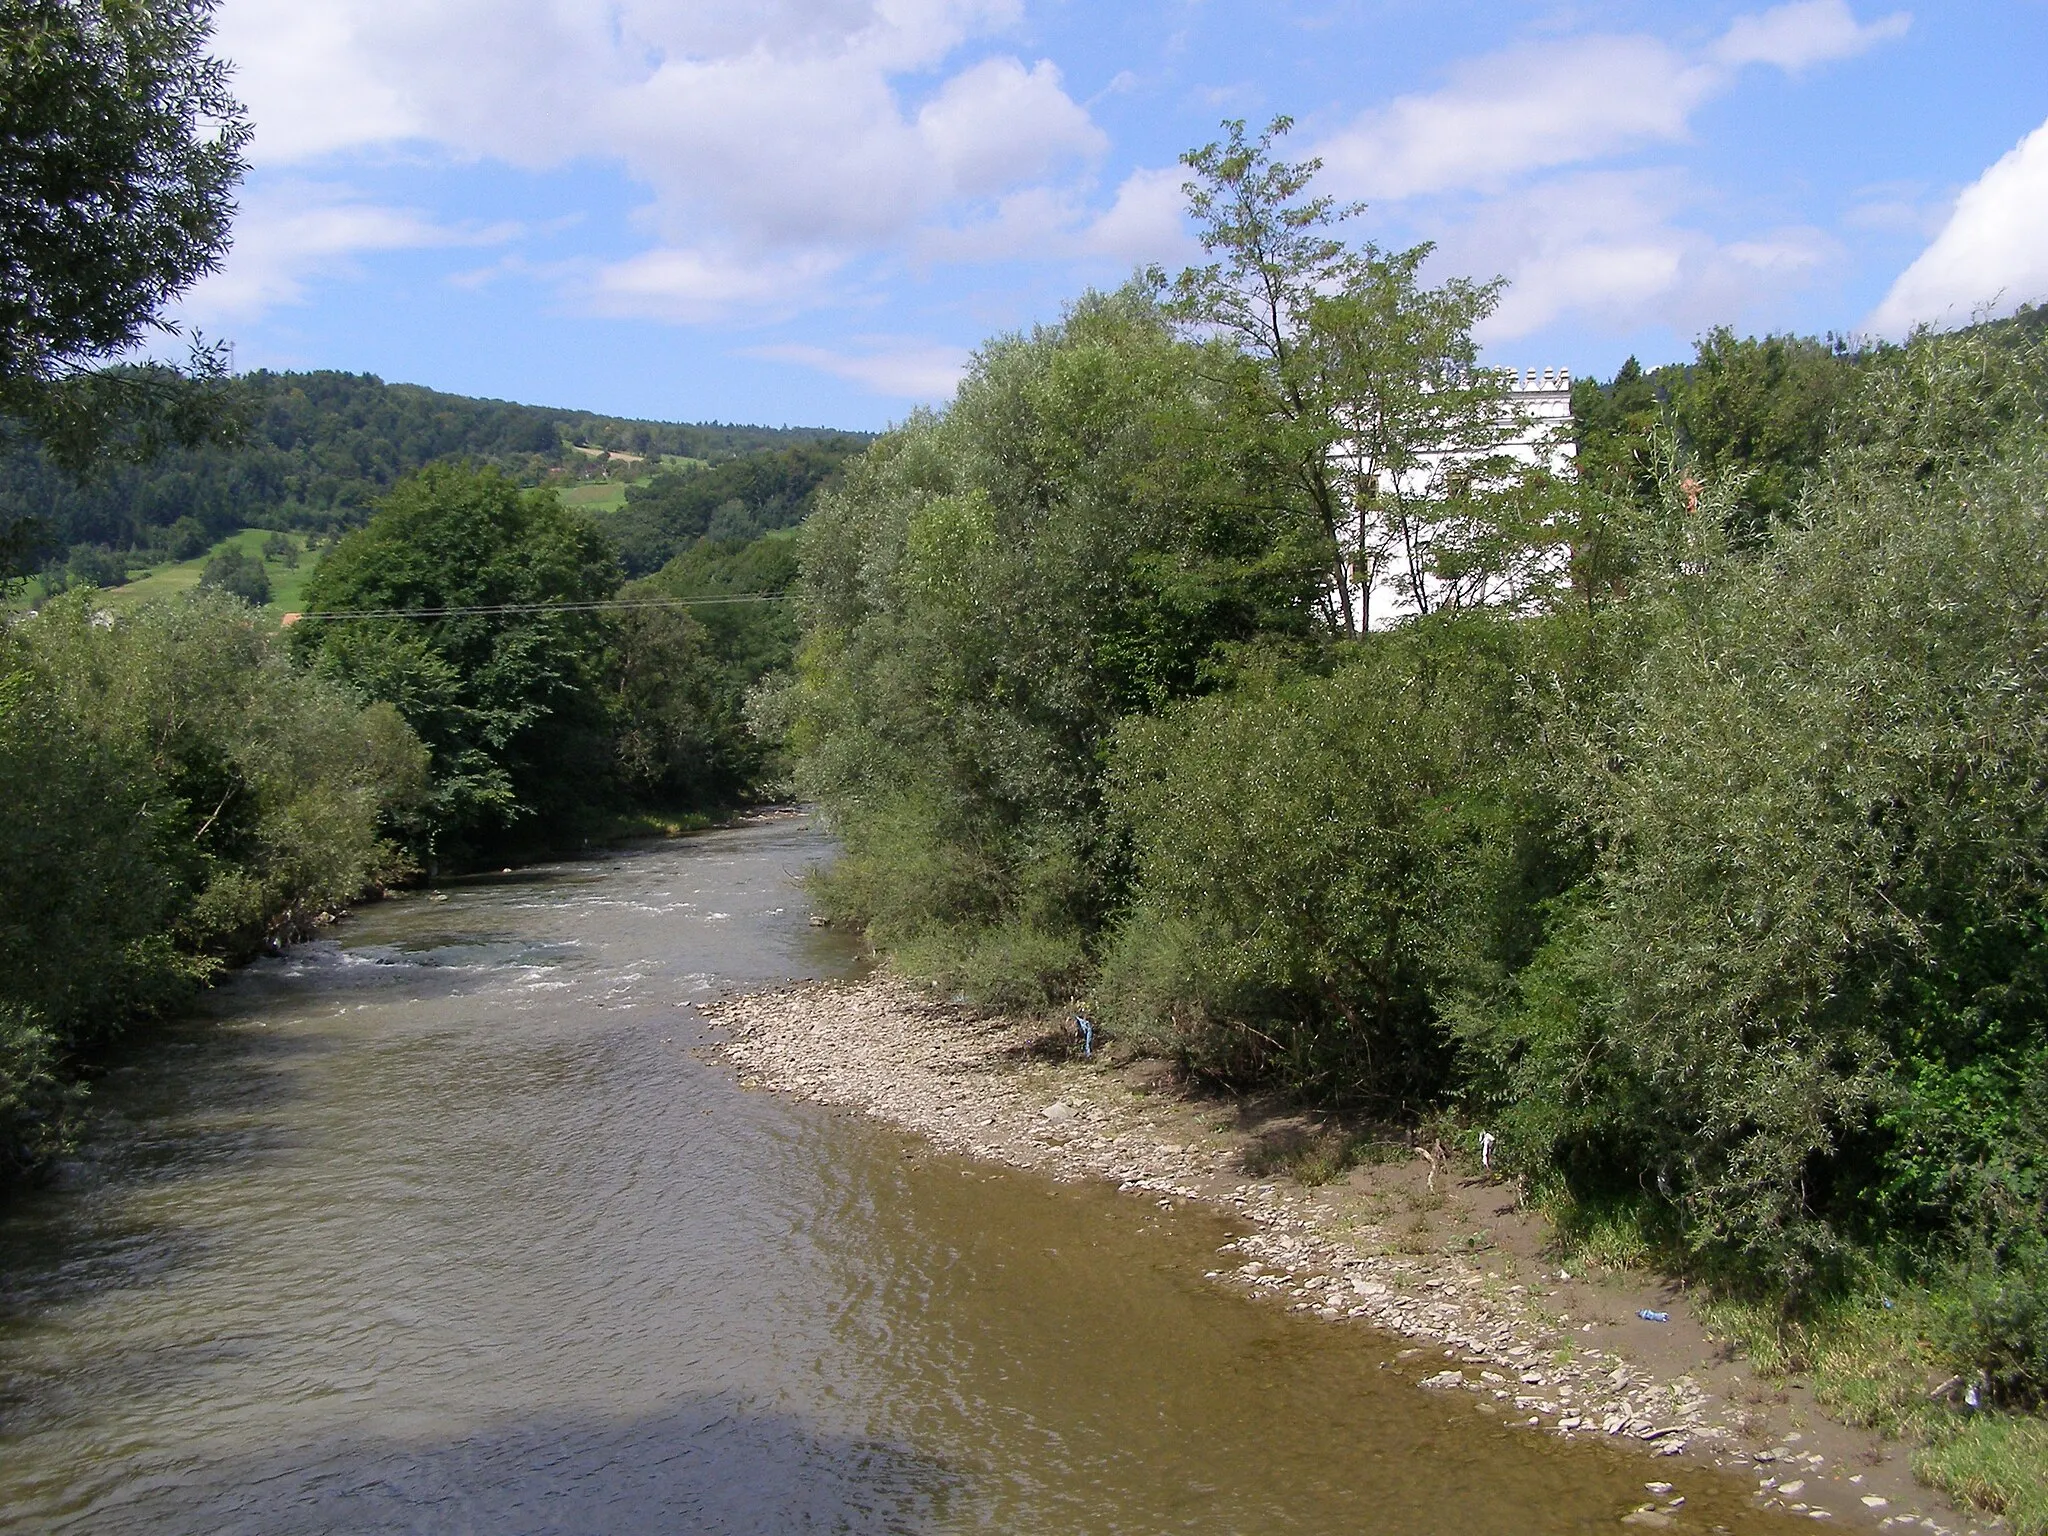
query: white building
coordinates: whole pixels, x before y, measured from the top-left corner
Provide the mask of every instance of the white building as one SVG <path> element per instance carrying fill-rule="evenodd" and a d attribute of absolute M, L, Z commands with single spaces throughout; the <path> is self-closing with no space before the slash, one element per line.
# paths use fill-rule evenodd
<path fill-rule="evenodd" d="M 1530 368 L 1524 376 L 1508 369 L 1512 419 L 1504 422 L 1504 449 L 1526 465 L 1546 464 L 1553 475 L 1565 476 L 1575 458 L 1570 401 L 1572 381 L 1568 370 Z"/>
<path fill-rule="evenodd" d="M 1400 476 L 1399 499 L 1425 504 L 1441 494 L 1446 480 L 1461 464 L 1500 455 L 1529 468 L 1542 467 L 1561 479 L 1571 472 L 1575 459 L 1570 400 L 1572 380 L 1568 369 L 1503 369 L 1507 392 L 1501 406 L 1498 435 L 1485 448 L 1451 447 L 1423 455 L 1421 464 Z M 1430 551 L 1424 545 L 1413 548 L 1384 529 L 1368 530 L 1362 507 L 1356 535 L 1361 567 L 1372 570 L 1370 590 L 1353 593 L 1354 619 L 1363 628 L 1384 628 L 1414 613 L 1406 579 L 1410 560 L 1426 565 Z M 1539 574 L 1540 561 L 1510 576 L 1518 585 Z M 1425 540 L 1442 529 L 1417 530 L 1414 536 Z M 1424 588 L 1436 594 L 1440 584 L 1425 576 Z"/>

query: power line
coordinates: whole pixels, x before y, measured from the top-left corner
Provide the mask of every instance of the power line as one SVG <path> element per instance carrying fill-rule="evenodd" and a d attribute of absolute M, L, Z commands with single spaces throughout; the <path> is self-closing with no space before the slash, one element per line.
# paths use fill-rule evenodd
<path fill-rule="evenodd" d="M 428 608 L 307 611 L 284 616 L 287 624 L 321 619 L 432 619 L 477 616 L 520 616 L 672 608 L 790 601 L 795 594 L 741 594 L 732 596 L 667 599 L 621 599 L 521 604 L 465 605 Z"/>

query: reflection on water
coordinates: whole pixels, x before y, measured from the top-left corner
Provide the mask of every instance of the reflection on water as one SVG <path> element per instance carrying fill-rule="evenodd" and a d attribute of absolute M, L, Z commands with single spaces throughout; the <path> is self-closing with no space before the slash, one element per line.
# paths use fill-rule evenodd
<path fill-rule="evenodd" d="M 216 1020 L 175 1030 L 98 1092 L 100 1124 L 82 1161 L 0 1227 L 0 1519 L 32 1529 L 109 1531 L 870 1532 L 1565 1532 L 1618 1529 L 1654 1464 L 1514 1433 L 1383 1370 L 1391 1344 L 1247 1305 L 1200 1280 L 1229 1231 L 1220 1218 L 925 1154 L 906 1138 L 839 1114 L 738 1091 L 684 1004 L 715 990 L 850 969 L 846 942 L 811 926 L 790 877 L 828 850 L 801 821 L 782 821 L 375 906 L 324 942 L 252 968 L 217 996 Z M 1765 1530 L 1734 1485 L 1686 1474 L 1687 1527 Z"/>

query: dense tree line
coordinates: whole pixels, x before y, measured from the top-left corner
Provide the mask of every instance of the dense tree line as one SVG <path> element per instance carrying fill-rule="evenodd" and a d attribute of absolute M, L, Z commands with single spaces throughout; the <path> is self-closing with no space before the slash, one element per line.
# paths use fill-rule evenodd
<path fill-rule="evenodd" d="M 770 532 L 793 527 L 808 515 L 818 490 L 835 481 L 845 460 L 866 445 L 863 438 L 840 434 L 812 443 L 732 457 L 709 468 L 656 473 L 646 484 L 626 487 L 624 508 L 607 521 L 608 530 L 618 543 L 627 572 L 636 577 L 648 575 L 700 540 L 728 543 L 750 540 Z"/>
<path fill-rule="evenodd" d="M 800 533 L 805 629 L 795 682 L 762 700 L 846 842 L 822 894 L 905 964 L 1010 1007 L 1086 1003 L 1107 1026 L 1220 1082 L 1280 1086 L 1374 1117 L 1457 1116 L 1565 1219 L 1625 1220 L 1680 1267 L 1803 1309 L 1881 1275 L 1935 1298 L 1934 1347 L 2011 1401 L 2048 1390 L 2048 852 L 2042 722 L 2048 719 L 2048 373 L 2036 318 L 1887 348 L 1709 333 L 1689 366 L 1582 385 L 1574 404 L 1582 470 L 1566 479 L 1491 465 L 1468 336 L 1488 290 L 1420 286 L 1417 253 L 1347 252 L 1327 233 L 1339 214 L 1300 196 L 1306 177 L 1240 134 L 1189 159 L 1213 265 L 1077 304 L 1061 324 L 987 345 L 948 411 L 916 417 L 853 463 Z M 1441 390 L 1469 379 L 1465 475 L 1392 486 L 1401 440 L 1362 474 L 1355 424 Z M 1380 606 L 1361 633 L 1361 588 Z"/>
<path fill-rule="evenodd" d="M 188 559 L 243 525 L 331 532 L 359 525 L 403 477 L 431 463 L 457 459 L 493 465 L 525 481 L 603 473 L 606 463 L 577 447 L 635 455 L 622 467 L 638 472 L 668 456 L 713 461 L 803 450 L 815 441 L 842 456 L 850 441 L 845 435 L 790 429 L 627 421 L 587 413 L 464 397 L 354 374 L 255 372 L 222 387 L 239 430 L 233 444 L 168 448 L 143 464 L 101 463 L 83 480 L 66 471 L 31 436 L 18 431 L 0 440 L 0 523 L 16 530 L 28 566 L 82 547 Z M 749 499 L 752 481 L 723 486 L 710 511 L 735 498 L 766 510 L 772 495 Z M 672 535 L 658 557 L 637 569 L 651 571 L 704 526 Z M 779 509 L 724 531 L 746 535 L 778 525 Z"/>
<path fill-rule="evenodd" d="M 618 551 L 599 520 L 564 507 L 552 489 L 523 489 L 497 470 L 439 464 L 402 482 L 363 528 L 341 538 L 304 589 L 306 616 L 292 632 L 298 653 L 317 674 L 397 708 L 430 751 L 429 790 L 411 844 L 431 864 L 455 864 L 562 846 L 632 808 L 699 810 L 740 802 L 758 791 L 769 766 L 744 720 L 744 694 L 763 674 L 789 663 L 794 632 L 778 601 L 795 574 L 787 535 L 750 542 L 701 539 L 654 578 L 624 586 Z"/>

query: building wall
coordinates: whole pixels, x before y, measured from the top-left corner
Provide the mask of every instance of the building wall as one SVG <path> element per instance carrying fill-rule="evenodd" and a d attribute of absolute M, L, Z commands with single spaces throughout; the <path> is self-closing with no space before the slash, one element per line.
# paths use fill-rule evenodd
<path fill-rule="evenodd" d="M 1571 471 L 1577 448 L 1572 440 L 1571 375 L 1567 369 L 1525 370 L 1506 370 L 1510 391 L 1503 406 L 1500 438 L 1492 449 L 1528 466 L 1542 465 L 1560 478 Z M 1354 620 L 1373 629 L 1382 629 L 1409 616 L 1412 611 L 1401 599 L 1404 586 L 1388 580 L 1384 567 L 1369 594 L 1354 594 Z M 1411 496 L 1426 497 L 1448 467 L 1469 453 L 1450 449 L 1426 457 L 1426 466 L 1403 477 L 1402 490 Z"/>

